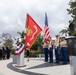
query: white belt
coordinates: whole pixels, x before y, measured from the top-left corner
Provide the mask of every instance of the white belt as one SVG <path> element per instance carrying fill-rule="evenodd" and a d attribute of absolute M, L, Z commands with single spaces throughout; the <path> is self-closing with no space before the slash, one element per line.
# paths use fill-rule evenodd
<path fill-rule="evenodd" d="M 61 46 L 64 47 L 68 47 L 66 46 Z"/>

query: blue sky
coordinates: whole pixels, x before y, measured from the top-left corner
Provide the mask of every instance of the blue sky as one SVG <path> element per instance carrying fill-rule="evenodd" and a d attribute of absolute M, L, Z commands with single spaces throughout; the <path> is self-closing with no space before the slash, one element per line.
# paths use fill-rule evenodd
<path fill-rule="evenodd" d="M 69 8 L 68 4 L 70 0 L 0 0 L 0 33 L 9 33 L 14 37 L 18 37 L 19 35 L 17 33 L 19 30 L 20 32 L 24 30 L 25 31 L 26 15 L 28 12 L 32 17 L 38 24 L 42 29 L 44 29 L 45 17 L 45 11 L 47 14 L 48 18 L 48 22 L 50 31 L 50 35 L 53 37 L 57 34 L 64 28 L 68 27 L 69 23 L 68 23 L 71 18 L 66 9 Z"/>

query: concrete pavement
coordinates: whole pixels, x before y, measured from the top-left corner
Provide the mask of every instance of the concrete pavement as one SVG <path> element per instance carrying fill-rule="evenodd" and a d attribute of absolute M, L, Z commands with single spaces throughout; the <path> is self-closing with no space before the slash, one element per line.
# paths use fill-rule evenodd
<path fill-rule="evenodd" d="M 28 62 L 26 62 L 26 57 L 25 59 L 25 63 L 26 67 L 22 67 L 18 68 L 20 67 L 15 67 L 15 64 L 12 63 L 12 58 L 8 59 L 10 60 L 0 60 L 0 75 L 71 75 L 70 65 L 69 64 L 65 65 L 59 65 L 46 62 L 44 62 L 44 58 L 30 58 L 30 61 Z"/>

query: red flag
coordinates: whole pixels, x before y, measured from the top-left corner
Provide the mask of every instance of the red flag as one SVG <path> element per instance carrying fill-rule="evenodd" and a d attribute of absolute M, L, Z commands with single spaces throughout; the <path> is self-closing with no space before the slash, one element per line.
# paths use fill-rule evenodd
<path fill-rule="evenodd" d="M 42 30 L 37 23 L 33 20 L 31 16 L 27 14 L 27 24 L 26 28 L 27 26 L 26 33 L 26 39 L 25 43 L 27 51 L 28 49 L 29 51 L 31 47 L 40 33 L 41 33 Z"/>

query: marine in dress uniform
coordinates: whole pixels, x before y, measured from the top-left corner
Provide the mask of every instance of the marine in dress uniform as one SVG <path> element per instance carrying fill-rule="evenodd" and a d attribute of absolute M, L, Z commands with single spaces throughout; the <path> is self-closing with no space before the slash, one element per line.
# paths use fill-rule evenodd
<path fill-rule="evenodd" d="M 55 62 L 58 63 L 59 63 L 59 37 L 60 36 L 56 35 L 55 44 Z"/>
<path fill-rule="evenodd" d="M 49 63 L 53 63 L 53 51 L 52 40 L 50 36 L 50 41 L 48 45 L 48 51 L 50 60 Z"/>
<path fill-rule="evenodd" d="M 44 51 L 45 58 L 45 62 L 48 62 L 48 44 L 44 41 L 43 47 Z"/>
<path fill-rule="evenodd" d="M 67 40 L 66 42 L 65 37 L 62 37 L 62 41 L 60 42 L 61 52 L 62 56 L 63 64 L 67 64 L 68 59 L 66 58 L 68 57 L 67 54 Z"/>

